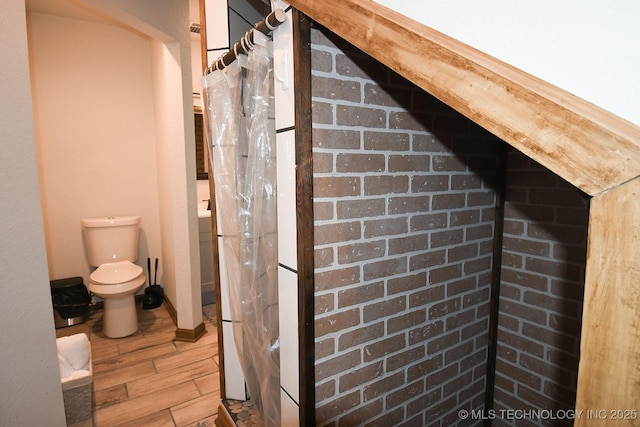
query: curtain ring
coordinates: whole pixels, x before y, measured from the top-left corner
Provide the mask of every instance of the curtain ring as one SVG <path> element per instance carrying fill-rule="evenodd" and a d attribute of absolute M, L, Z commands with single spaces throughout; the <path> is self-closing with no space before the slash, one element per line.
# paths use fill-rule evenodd
<path fill-rule="evenodd" d="M 264 22 L 268 29 L 272 31 L 276 29 L 276 27 L 271 25 L 268 21 L 268 17 L 267 16 L 264 20 Z"/>
<path fill-rule="evenodd" d="M 244 49 L 247 54 L 252 50 L 252 46 L 251 46 L 246 34 L 242 37 L 241 42 L 241 43 Z"/>
<path fill-rule="evenodd" d="M 251 50 L 253 49 L 255 45 L 251 40 L 253 33 L 254 29 L 252 28 L 246 33 L 245 34 L 246 42 L 249 48 L 249 50 Z"/>
<path fill-rule="evenodd" d="M 223 69 L 227 67 L 228 65 L 224 63 L 224 56 L 225 55 L 221 56 L 219 60 L 222 65 L 223 66 L 219 69 Z"/>

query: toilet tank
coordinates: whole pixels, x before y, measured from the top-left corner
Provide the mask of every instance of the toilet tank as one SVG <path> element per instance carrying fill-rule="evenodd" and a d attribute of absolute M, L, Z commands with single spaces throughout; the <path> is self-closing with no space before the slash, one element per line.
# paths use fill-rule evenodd
<path fill-rule="evenodd" d="M 140 216 L 120 216 L 116 217 L 86 218 L 81 220 L 88 255 L 89 265 L 96 267 L 106 263 L 120 261 L 128 261 L 135 262 L 138 257 L 139 226 Z"/>

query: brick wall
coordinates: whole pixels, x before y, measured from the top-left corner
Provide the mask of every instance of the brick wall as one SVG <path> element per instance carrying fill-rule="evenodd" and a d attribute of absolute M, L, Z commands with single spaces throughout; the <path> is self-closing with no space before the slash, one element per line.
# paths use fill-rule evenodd
<path fill-rule="evenodd" d="M 507 188 L 506 196 L 499 325 L 494 409 L 547 409 L 552 411 L 575 408 L 575 400 L 586 254 L 588 211 L 588 202 L 581 192 L 554 174 L 515 150 L 511 150 L 508 159 Z M 503 420 L 493 424 L 532 425 L 572 425 L 572 420 L 528 420 Z"/>
<path fill-rule="evenodd" d="M 458 422 L 457 410 L 483 408 L 486 372 L 488 317 L 494 211 L 495 150 L 501 142 L 454 111 L 334 36 L 312 30 L 312 64 L 315 245 L 316 415 L 318 425 L 352 426 L 359 425 L 433 425 L 452 426 Z"/>

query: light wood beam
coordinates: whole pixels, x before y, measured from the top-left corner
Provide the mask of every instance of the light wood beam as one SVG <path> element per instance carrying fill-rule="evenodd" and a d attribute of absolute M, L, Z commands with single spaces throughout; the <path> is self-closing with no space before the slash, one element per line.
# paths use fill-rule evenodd
<path fill-rule="evenodd" d="M 585 192 L 594 195 L 632 179 L 640 175 L 640 127 L 607 112 L 600 108 L 400 14 L 369 0 L 290 0 L 290 4 L 425 90 Z"/>
<path fill-rule="evenodd" d="M 591 199 L 589 237 L 579 372 L 576 409 L 585 411 L 575 420 L 577 426 L 614 424 L 640 426 L 640 177 L 624 185 Z M 616 415 L 627 416 L 624 421 L 616 421 L 612 418 Z"/>

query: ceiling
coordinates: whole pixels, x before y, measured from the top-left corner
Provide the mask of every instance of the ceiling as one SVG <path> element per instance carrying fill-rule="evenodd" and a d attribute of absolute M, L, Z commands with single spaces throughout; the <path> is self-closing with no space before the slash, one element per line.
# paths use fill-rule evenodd
<path fill-rule="evenodd" d="M 89 6 L 81 0 L 25 0 L 26 8 L 29 12 L 45 14 L 61 17 L 105 24 L 114 24 L 119 25 L 119 23 L 111 17 Z M 200 19 L 199 14 L 199 0 L 189 0 L 190 8 L 189 16 L 190 22 L 199 23 Z"/>
<path fill-rule="evenodd" d="M 47 14 L 62 17 L 100 23 L 112 23 L 112 20 L 87 6 L 79 0 L 25 0 L 27 11 L 38 13 Z"/>

